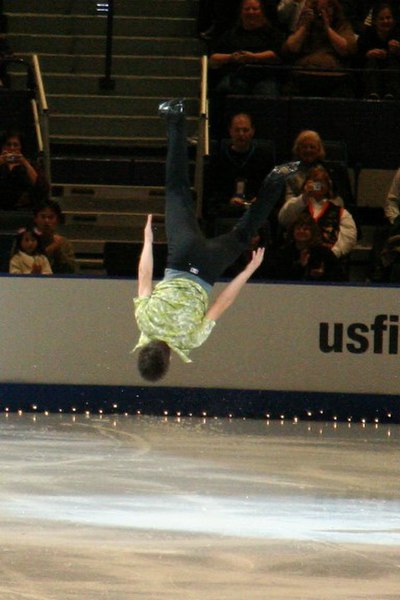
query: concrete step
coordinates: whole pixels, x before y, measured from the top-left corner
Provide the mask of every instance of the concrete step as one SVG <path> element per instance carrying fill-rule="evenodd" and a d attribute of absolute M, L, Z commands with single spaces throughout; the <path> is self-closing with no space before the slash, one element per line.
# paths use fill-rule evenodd
<path fill-rule="evenodd" d="M 164 193 L 164 188 L 156 186 L 151 187 L 147 186 L 131 186 L 109 185 L 88 184 L 84 185 L 78 185 L 67 182 L 54 185 L 52 192 L 58 199 L 67 197 L 72 198 L 85 198 L 87 199 L 117 201 L 124 200 L 138 200 L 162 197 Z"/>
<path fill-rule="evenodd" d="M 34 53 L 40 54 L 44 53 L 81 54 L 105 54 L 106 40 L 104 35 L 65 35 L 58 33 L 43 32 L 39 35 L 26 30 L 17 34 L 11 30 L 8 37 L 15 54 Z M 195 38 L 190 38 L 161 36 L 158 31 L 158 35 L 148 38 L 141 35 L 135 36 L 113 36 L 113 53 L 120 55 L 144 55 L 163 56 L 168 55 L 191 56 L 199 55 L 205 51 L 205 45 Z"/>
<path fill-rule="evenodd" d="M 120 156 L 113 157 L 111 154 L 107 157 L 75 156 L 56 156 L 52 153 L 51 160 L 51 166 L 52 182 L 55 183 L 67 180 L 72 183 L 79 184 L 94 183 L 106 185 L 127 185 L 134 184 L 135 170 L 135 164 L 133 158 Z"/>
<path fill-rule="evenodd" d="M 147 76 L 143 73 L 143 76 L 123 76 L 119 75 L 115 77 L 115 92 L 121 95 L 166 98 L 174 97 L 193 98 L 198 97 L 199 87 L 199 77 L 163 77 Z M 99 95 L 99 79 L 104 75 L 100 73 L 96 74 L 91 73 L 79 74 L 48 72 L 42 72 L 46 93 L 57 94 L 63 92 L 67 94 Z M 26 82 L 26 78 L 23 73 L 18 73 L 12 68 L 11 72 L 15 89 L 24 89 Z"/>
<path fill-rule="evenodd" d="M 143 224 L 141 223 L 134 226 L 99 226 L 95 224 L 66 224 L 60 228 L 60 233 L 65 236 L 74 244 L 74 248 L 79 248 L 78 252 L 84 252 L 87 247 L 97 248 L 99 252 L 106 241 L 118 242 L 119 241 L 141 241 L 143 238 Z M 165 234 L 164 227 L 160 225 L 154 228 L 154 238 L 156 242 L 165 242 Z"/>
<path fill-rule="evenodd" d="M 88 147 L 86 154 L 82 155 L 83 147 L 75 148 L 71 147 L 65 152 L 52 146 L 51 170 L 53 183 L 61 183 L 67 181 L 74 184 L 87 184 L 129 186 L 165 186 L 165 160 L 167 151 L 165 147 L 160 147 L 157 152 L 151 153 L 144 148 L 128 147 L 126 155 L 121 153 L 121 147 L 117 148 L 120 154 L 112 155 L 110 147 L 102 154 L 95 155 L 92 150 Z M 194 176 L 194 163 L 190 160 L 190 177 Z"/>
<path fill-rule="evenodd" d="M 94 114 L 100 111 L 104 114 L 137 115 L 142 115 L 155 116 L 158 105 L 165 97 L 123 96 L 118 94 L 112 95 L 109 94 L 105 95 L 100 93 L 91 95 L 69 94 L 47 94 L 47 99 L 50 109 L 52 115 L 59 113 L 78 114 L 85 112 L 88 114 Z M 185 98 L 185 106 L 188 114 L 194 116 L 198 115 L 199 109 L 199 102 L 197 98 Z"/>
<path fill-rule="evenodd" d="M 24 12 L 16 14 L 11 13 L 8 18 L 8 28 L 14 33 L 24 33 L 28 30 L 33 31 L 38 35 L 54 32 L 58 34 L 74 36 L 85 35 L 106 35 L 107 19 L 103 16 L 82 15 L 78 14 L 69 15 L 37 14 Z M 114 35 L 119 36 L 141 36 L 150 37 L 157 36 L 162 32 L 164 36 L 195 37 L 196 33 L 196 21 L 192 18 L 169 16 L 159 16 L 154 14 L 149 16 L 116 16 L 114 20 Z"/>
<path fill-rule="evenodd" d="M 96 228 L 96 231 L 100 230 L 100 234 L 103 230 L 107 230 L 107 235 L 110 229 L 118 234 L 119 230 L 129 228 L 134 231 L 142 231 L 139 237 L 143 238 L 143 228 L 147 217 L 141 213 L 133 212 L 110 212 L 88 211 L 90 210 L 75 212 L 67 209 L 63 211 L 65 216 L 65 227 L 69 229 L 82 226 L 82 233 L 83 237 L 87 237 L 85 233 L 86 229 L 90 232 L 92 228 Z M 164 231 L 164 224 L 160 222 L 153 227 L 156 232 Z M 153 215 L 157 218 L 163 217 L 162 213 Z M 92 236 L 88 234 L 89 239 Z M 153 212 L 148 214 L 154 214 Z"/>
<path fill-rule="evenodd" d="M 58 199 L 63 212 L 67 215 L 82 215 L 86 217 L 105 215 L 108 217 L 115 215 L 122 215 L 124 218 L 133 216 L 138 217 L 151 213 L 162 221 L 164 213 L 165 203 L 163 196 L 145 197 L 133 199 L 129 198 L 89 198 L 82 196 L 65 196 Z M 140 223 L 144 224 L 143 218 Z"/>
<path fill-rule="evenodd" d="M 142 75 L 145 73 L 149 76 L 193 76 L 198 77 L 200 68 L 199 58 L 197 56 L 189 57 L 168 56 L 160 57 L 137 55 L 139 56 L 123 55 L 114 55 L 112 61 L 112 71 L 115 76 L 124 75 Z M 103 72 L 105 63 L 104 53 L 96 55 L 52 54 L 47 54 L 41 53 L 40 58 L 41 69 L 45 72 L 72 73 L 93 73 L 98 74 Z M 29 60 L 29 55 L 21 56 Z"/>
<path fill-rule="evenodd" d="M 114 11 L 116 15 L 131 16 L 137 15 L 150 16 L 154 14 L 167 17 L 172 14 L 176 16 L 185 16 L 190 15 L 196 18 L 198 9 L 198 3 L 194 0 L 190 2 L 186 0 L 149 0 L 144 1 L 140 0 L 115 0 L 114 5 Z M 45 12 L 49 14 L 60 15 L 80 14 L 83 15 L 98 15 L 96 8 L 97 3 L 93 0 L 49 0 L 46 2 L 38 1 L 27 4 L 26 0 L 3 0 L 4 12 L 7 14 L 26 13 L 28 7 L 30 14 L 39 14 Z"/>
<path fill-rule="evenodd" d="M 146 137 L 161 138 L 165 137 L 165 124 L 158 116 L 152 117 L 148 116 L 144 117 L 140 115 L 136 116 L 102 115 L 103 114 L 91 115 L 84 114 L 78 115 L 56 114 L 51 117 L 51 136 L 62 136 L 75 135 L 88 138 L 93 137 L 127 137 L 133 140 Z M 193 135 L 196 130 L 197 124 L 197 119 L 192 118 L 188 118 L 188 133 Z"/>
<path fill-rule="evenodd" d="M 92 255 L 79 255 L 79 252 L 76 256 L 76 259 L 79 266 L 79 274 L 83 275 L 92 276 L 98 276 L 103 277 L 107 275 L 102 254 L 98 256 L 97 254 Z"/>

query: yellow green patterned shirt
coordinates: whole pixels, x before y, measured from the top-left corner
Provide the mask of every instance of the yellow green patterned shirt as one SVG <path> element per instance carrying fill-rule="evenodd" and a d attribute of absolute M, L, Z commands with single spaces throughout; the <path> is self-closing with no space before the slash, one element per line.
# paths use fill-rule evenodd
<path fill-rule="evenodd" d="M 155 339 L 164 341 L 179 355 L 184 362 L 191 362 L 188 354 L 194 348 L 198 347 L 207 339 L 216 323 L 205 317 L 208 306 L 208 295 L 201 285 L 192 280 L 184 278 L 165 279 L 156 285 L 151 296 L 134 298 L 135 315 L 138 326 L 141 333 L 139 341 L 134 350 L 141 347 Z"/>

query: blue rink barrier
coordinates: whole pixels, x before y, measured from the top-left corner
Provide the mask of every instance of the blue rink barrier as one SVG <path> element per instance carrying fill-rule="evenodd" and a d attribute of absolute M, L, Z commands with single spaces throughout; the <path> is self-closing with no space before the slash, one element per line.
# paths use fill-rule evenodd
<path fill-rule="evenodd" d="M 177 417 L 178 416 L 268 419 L 293 419 L 319 421 L 376 422 L 400 423 L 400 400 L 398 396 L 369 394 L 355 394 L 320 392 L 305 392 L 193 388 L 147 387 L 64 385 L 14 384 L 0 384 L 0 412 L 32 412 L 110 414 L 135 414 Z"/>

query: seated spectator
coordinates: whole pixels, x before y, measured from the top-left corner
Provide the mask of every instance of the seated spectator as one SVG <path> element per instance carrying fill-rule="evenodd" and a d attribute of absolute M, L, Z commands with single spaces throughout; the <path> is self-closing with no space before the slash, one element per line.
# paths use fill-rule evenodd
<path fill-rule="evenodd" d="M 400 29 L 394 17 L 390 4 L 383 3 L 375 6 L 372 12 L 372 25 L 364 30 L 358 38 L 358 56 L 363 70 L 364 95 L 371 99 L 400 99 Z"/>
<path fill-rule="evenodd" d="M 255 130 L 251 116 L 246 113 L 237 113 L 231 118 L 229 126 L 229 139 L 223 140 L 217 152 L 211 155 L 209 164 L 206 168 L 204 182 L 205 186 L 204 215 L 209 222 L 213 222 L 217 217 L 239 217 L 254 200 L 265 176 L 273 168 L 273 155 L 270 149 L 254 138 Z"/>
<path fill-rule="evenodd" d="M 279 247 L 282 243 L 283 233 L 278 221 L 278 214 L 282 205 L 290 199 L 300 195 L 308 172 L 311 167 L 319 165 L 323 166 L 328 172 L 333 184 L 333 194 L 331 201 L 339 205 L 353 205 L 354 202 L 351 185 L 346 165 L 339 162 L 329 163 L 325 160 L 325 150 L 324 145 L 318 133 L 311 130 L 304 130 L 296 137 L 292 150 L 294 160 L 280 165 L 276 168 L 282 176 L 283 192 L 280 198 L 275 199 L 274 206 L 269 218 L 270 228 L 270 237 L 274 246 Z"/>
<path fill-rule="evenodd" d="M 42 274 L 49 275 L 53 273 L 47 257 L 45 256 L 42 245 L 42 236 L 35 227 L 31 226 L 19 230 L 16 236 L 11 259 L 9 265 L 9 272 L 12 274 Z"/>
<path fill-rule="evenodd" d="M 77 272 L 77 265 L 72 245 L 69 240 L 57 233 L 57 227 L 64 223 L 64 216 L 57 202 L 52 200 L 48 200 L 34 210 L 34 224 L 42 235 L 43 245 L 45 253 L 48 258 L 54 274 L 71 274 Z"/>
<path fill-rule="evenodd" d="M 269 71 L 254 66 L 275 65 L 280 62 L 280 54 L 283 38 L 281 31 L 267 17 L 262 0 L 242 0 L 240 7 L 240 15 L 238 24 L 216 40 L 211 51 L 209 62 L 211 68 L 217 72 L 218 76 L 214 89 L 217 94 L 258 94 L 271 97 L 276 97 L 278 93 L 278 78 L 275 70 Z"/>
<path fill-rule="evenodd" d="M 346 279 L 342 264 L 330 248 L 323 244 L 321 230 L 309 213 L 302 212 L 289 228 L 287 240 L 281 247 L 269 254 L 265 262 L 265 276 L 272 279 L 281 280 L 310 281 L 342 281 Z"/>
<path fill-rule="evenodd" d="M 384 203 L 384 214 L 390 225 L 393 225 L 400 215 L 400 169 L 398 169 L 395 174 L 390 186 L 389 190 Z"/>
<path fill-rule="evenodd" d="M 10 210 L 29 209 L 33 207 L 43 200 L 48 191 L 48 184 L 43 173 L 24 156 L 23 137 L 20 132 L 10 130 L 3 137 L 1 143 L 0 166 L 0 210 Z"/>
<path fill-rule="evenodd" d="M 343 10 L 338 0 L 307 0 L 299 19 L 296 30 L 287 39 L 283 48 L 283 55 L 289 60 L 293 61 L 294 69 L 289 79 L 288 93 L 293 95 L 333 97 L 352 97 L 354 93 L 354 86 L 352 78 L 342 70 L 349 66 L 349 58 L 356 53 L 356 37 L 349 21 L 345 19 Z"/>
<path fill-rule="evenodd" d="M 277 14 L 279 22 L 284 26 L 288 33 L 296 31 L 299 21 L 300 16 L 306 4 L 306 0 L 279 0 L 277 7 Z M 364 27 L 364 22 L 367 16 L 373 0 L 364 0 L 360 2 L 357 0 L 341 0 L 340 4 L 343 10 L 346 20 L 349 20 L 355 33 L 358 34 Z"/>
<path fill-rule="evenodd" d="M 398 0 L 381 0 L 365 0 L 365 5 L 363 10 L 364 16 L 363 26 L 360 32 L 372 26 L 372 14 L 374 7 L 378 6 L 384 2 L 390 5 L 396 22 L 400 22 L 400 8 Z"/>
<path fill-rule="evenodd" d="M 326 161 L 326 154 L 324 145 L 322 140 L 317 132 L 310 130 L 303 130 L 295 139 L 292 150 L 295 161 L 286 165 L 294 172 L 287 177 L 286 188 L 285 201 L 300 194 L 304 184 L 305 179 L 310 168 L 314 166 L 321 165 L 328 171 L 333 187 L 333 198 L 330 200 L 339 205 L 348 207 L 354 205 L 354 198 L 346 164 L 337 161 L 333 164 Z"/>
<path fill-rule="evenodd" d="M 291 226 L 299 215 L 304 212 L 309 213 L 321 229 L 323 244 L 332 250 L 336 257 L 340 258 L 349 254 L 357 240 L 357 227 L 351 215 L 345 208 L 338 206 L 331 201 L 333 195 L 332 188 L 332 183 L 326 170 L 321 165 L 310 169 L 308 173 L 300 196 L 290 199 L 284 204 L 279 212 L 278 218 L 281 225 L 287 229 Z"/>
<path fill-rule="evenodd" d="M 382 226 L 377 227 L 374 233 L 374 237 L 370 257 L 370 262 L 367 275 L 367 280 L 375 283 L 400 282 L 400 245 L 399 241 L 400 227 L 400 168 L 395 173 L 384 203 L 384 212 L 385 220 Z"/>

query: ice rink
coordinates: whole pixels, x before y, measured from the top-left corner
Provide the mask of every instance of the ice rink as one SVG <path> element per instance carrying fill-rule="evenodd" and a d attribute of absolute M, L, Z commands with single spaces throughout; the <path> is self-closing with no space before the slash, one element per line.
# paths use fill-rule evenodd
<path fill-rule="evenodd" d="M 2 413 L 0 417 L 1 471 L 0 502 L 0 600 L 208 600 L 400 600 L 400 429 L 398 425 L 165 417 Z"/>

